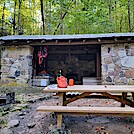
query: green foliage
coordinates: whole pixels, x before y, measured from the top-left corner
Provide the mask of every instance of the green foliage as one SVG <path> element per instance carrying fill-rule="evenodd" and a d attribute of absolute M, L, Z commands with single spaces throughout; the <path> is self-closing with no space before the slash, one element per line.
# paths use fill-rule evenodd
<path fill-rule="evenodd" d="M 132 27 L 132 32 L 134 32 L 134 0 L 131 0 L 130 7 L 130 17 L 131 21 L 129 25 L 129 19 L 128 8 L 128 1 L 126 0 L 43 0 L 44 11 L 45 27 L 45 33 L 48 34 L 54 34 L 54 32 L 57 34 L 61 34 L 61 30 L 63 30 L 63 34 L 82 34 L 99 33 L 122 32 L 129 32 L 129 26 L 130 24 Z M 31 35 L 38 34 L 42 34 L 42 28 L 41 11 L 40 0 L 27 0 L 23 1 L 23 0 L 19 11 L 19 4 L 18 0 L 15 7 L 15 0 L 11 0 L 9 1 L 5 0 L 1 0 L 0 2 L 0 35 L 18 34 L 18 28 L 20 27 L 22 34 L 27 34 L 25 35 L 33 34 Z M 4 2 L 6 2 L 4 11 L 3 10 Z M 15 28 L 15 34 L 13 31 L 13 25 Z M 20 16 L 20 23 L 18 23 L 19 21 L 19 14 Z M 3 20 L 2 18 L 4 12 L 4 15 Z M 15 21 L 15 26 L 14 24 Z"/>
<path fill-rule="evenodd" d="M 4 112 L 2 107 L 0 107 L 0 128 L 3 128 L 7 123 L 6 119 L 4 118 L 5 112 Z"/>
<path fill-rule="evenodd" d="M 0 119 L 0 127 L 1 127 L 6 124 L 6 120 L 2 119 Z"/>

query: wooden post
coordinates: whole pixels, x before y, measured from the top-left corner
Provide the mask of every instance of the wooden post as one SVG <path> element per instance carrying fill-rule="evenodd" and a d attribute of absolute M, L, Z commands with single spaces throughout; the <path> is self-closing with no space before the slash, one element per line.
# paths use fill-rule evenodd
<path fill-rule="evenodd" d="M 127 98 L 127 94 L 128 93 L 124 92 L 122 94 L 122 99 L 126 99 Z M 125 104 L 121 103 L 121 107 L 125 107 Z"/>
<path fill-rule="evenodd" d="M 134 102 L 134 92 L 132 92 L 132 97 Z"/>
<path fill-rule="evenodd" d="M 96 54 L 96 77 L 100 77 L 101 75 L 101 73 L 100 68 L 101 68 L 100 65 L 101 67 L 100 62 L 100 56 L 98 51 Z"/>
<path fill-rule="evenodd" d="M 59 100 L 59 104 L 57 105 L 62 106 L 64 105 L 64 102 L 66 98 L 65 97 L 65 93 L 58 93 Z M 61 129 L 62 125 L 62 114 L 58 114 L 57 117 L 57 129 Z"/>

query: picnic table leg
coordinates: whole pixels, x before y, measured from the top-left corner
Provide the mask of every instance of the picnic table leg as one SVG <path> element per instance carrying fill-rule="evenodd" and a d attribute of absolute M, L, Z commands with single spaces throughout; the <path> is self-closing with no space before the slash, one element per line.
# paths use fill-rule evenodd
<path fill-rule="evenodd" d="M 132 92 L 132 97 L 134 102 L 134 92 Z"/>
<path fill-rule="evenodd" d="M 127 98 L 127 94 L 128 93 L 124 92 L 122 94 L 122 99 L 126 99 Z M 121 103 L 121 107 L 125 107 L 125 104 Z"/>
<path fill-rule="evenodd" d="M 65 97 L 65 93 L 58 93 L 59 99 L 59 104 L 57 105 L 62 106 L 64 105 Z M 62 114 L 58 114 L 57 117 L 57 128 L 60 129 L 61 129 L 62 125 Z"/>

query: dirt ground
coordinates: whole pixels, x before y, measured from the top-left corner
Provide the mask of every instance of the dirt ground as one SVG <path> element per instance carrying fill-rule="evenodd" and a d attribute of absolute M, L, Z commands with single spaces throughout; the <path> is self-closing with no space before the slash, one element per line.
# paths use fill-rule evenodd
<path fill-rule="evenodd" d="M 64 115 L 63 118 L 63 127 L 66 127 L 62 130 L 64 130 L 69 133 L 74 134 L 98 134 L 103 132 L 109 134 L 134 134 L 134 118 L 126 116 L 127 117 L 115 116 L 97 116 L 89 115 L 83 116 L 78 116 L 72 115 L 74 116 L 68 115 Z M 87 106 L 108 106 L 120 106 L 120 103 L 107 99 L 82 99 L 76 101 L 69 105 Z M 57 103 L 58 103 L 56 99 L 52 99 L 46 102 L 44 100 L 43 104 L 46 105 L 57 105 Z M 56 124 L 56 118 L 52 118 L 48 121 L 51 125 L 49 126 Z"/>
<path fill-rule="evenodd" d="M 72 115 L 64 115 L 63 118 L 63 123 L 62 130 L 60 131 L 56 129 L 56 116 L 52 113 L 45 112 L 47 113 L 36 112 L 36 108 L 41 105 L 57 105 L 58 103 L 58 98 L 56 97 L 51 97 L 41 101 L 41 100 L 32 103 L 28 103 L 28 108 L 23 109 L 20 111 L 11 112 L 8 116 L 8 121 L 15 119 L 19 120 L 19 125 L 16 126 L 11 128 L 5 127 L 0 130 L 5 129 L 5 130 L 0 133 L 1 134 L 5 133 L 6 134 L 134 134 L 134 117 L 130 117 L 126 116 L 127 117 L 115 116 L 104 116 L 84 115 L 80 116 Z M 120 103 L 107 99 L 81 99 L 69 104 L 69 105 L 86 106 L 120 106 Z M 26 114 L 21 114 L 24 113 Z"/>

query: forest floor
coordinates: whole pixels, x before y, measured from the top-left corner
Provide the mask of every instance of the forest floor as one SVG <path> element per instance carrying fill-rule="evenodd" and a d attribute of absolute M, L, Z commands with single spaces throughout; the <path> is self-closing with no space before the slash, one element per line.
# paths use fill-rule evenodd
<path fill-rule="evenodd" d="M 86 115 L 82 116 L 70 115 L 64 115 L 63 118 L 63 123 L 62 128 L 60 131 L 56 129 L 56 116 L 52 113 L 47 113 L 49 112 L 43 113 L 35 111 L 37 107 L 43 105 L 57 105 L 58 103 L 58 99 L 57 97 L 52 95 L 53 94 L 47 94 L 40 92 L 37 91 L 36 93 L 22 93 L 18 95 L 17 94 L 17 99 L 16 103 L 11 106 L 10 110 L 3 111 L 1 112 L 0 121 L 0 134 L 134 134 L 134 117 L 125 116 L 102 116 Z M 113 101 L 115 100 L 105 99 L 98 99 L 95 98 L 91 99 L 81 99 L 69 104 L 70 105 L 87 106 L 107 106 L 105 105 L 112 106 L 120 106 L 120 103 Z"/>

